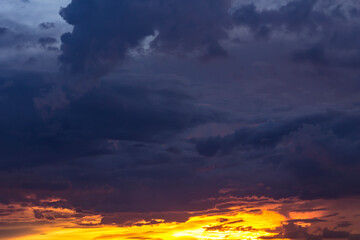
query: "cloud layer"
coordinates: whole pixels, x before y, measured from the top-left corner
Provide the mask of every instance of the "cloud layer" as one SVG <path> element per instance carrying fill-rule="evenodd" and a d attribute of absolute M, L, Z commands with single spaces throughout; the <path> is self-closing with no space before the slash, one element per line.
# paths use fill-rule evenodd
<path fill-rule="evenodd" d="M 358 2 L 349 0 L 344 1 L 306 0 L 270 1 L 167 0 L 73 0 L 59 12 L 65 22 L 39 16 L 28 23 L 5 14 L 0 19 L 0 190 L 1 216 L 9 217 L 23 211 L 34 219 L 28 221 L 52 223 L 69 219 L 77 226 L 128 224 L 143 227 L 179 222 L 186 223 L 193 217 L 218 215 L 220 220 L 201 230 L 217 233 L 231 229 L 252 232 L 263 230 L 274 234 L 263 239 L 283 238 L 315 240 L 329 238 L 357 239 L 356 224 L 358 216 L 349 210 L 341 213 L 339 204 L 354 209 L 359 197 L 360 146 L 359 45 L 360 27 Z M 235 207 L 238 212 L 255 216 L 277 213 L 283 219 L 272 229 L 250 229 L 219 216 L 233 213 Z M 0 237 L 14 235 L 5 225 L 3 234 L 0 226 Z M 39 2 L 25 1 L 18 6 L 39 6 Z M 325 211 L 329 214 L 312 215 Z"/>

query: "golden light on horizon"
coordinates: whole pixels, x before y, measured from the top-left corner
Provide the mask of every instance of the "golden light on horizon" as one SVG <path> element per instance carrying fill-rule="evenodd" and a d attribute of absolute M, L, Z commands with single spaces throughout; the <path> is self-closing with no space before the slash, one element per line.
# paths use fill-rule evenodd
<path fill-rule="evenodd" d="M 288 233 L 295 230 L 301 232 L 305 231 L 316 236 L 321 236 L 322 232 L 317 229 L 334 229 L 340 220 L 347 219 L 355 224 L 348 226 L 352 234 L 360 234 L 357 215 L 352 217 L 353 208 L 346 209 L 335 200 L 319 201 L 320 200 L 306 201 L 295 199 L 285 199 L 279 200 L 260 198 L 224 198 L 212 208 L 203 211 L 187 212 L 159 212 L 137 213 L 133 212 L 121 213 L 110 213 L 103 215 L 57 207 L 33 206 L 25 206 L 18 204 L 0 205 L 1 212 L 0 219 L 0 230 L 3 234 L 0 240 L 106 240 L 267 240 L 286 240 Z M 349 206 L 358 206 L 358 199 L 342 199 Z M 184 215 L 188 217 L 184 219 Z"/>
<path fill-rule="evenodd" d="M 279 227 L 285 219 L 285 217 L 276 212 L 264 210 L 259 210 L 256 212 L 244 212 L 233 209 L 225 214 L 215 214 L 198 216 L 194 216 L 184 223 L 166 222 L 160 219 L 156 219 L 157 224 L 152 224 L 142 221 L 136 223 L 130 226 L 108 226 L 104 225 L 84 226 L 77 225 L 73 222 L 59 221 L 54 224 L 37 228 L 35 234 L 12 238 L 9 240 L 61 240 L 65 239 L 90 240 L 98 240 L 105 239 L 109 240 L 122 239 L 142 239 L 167 240 L 201 240 L 238 239 L 255 240 L 260 239 L 260 237 L 272 237 L 276 235 L 274 230 Z M 83 217 L 84 223 L 95 223 L 100 220 L 98 215 L 93 217 Z"/>

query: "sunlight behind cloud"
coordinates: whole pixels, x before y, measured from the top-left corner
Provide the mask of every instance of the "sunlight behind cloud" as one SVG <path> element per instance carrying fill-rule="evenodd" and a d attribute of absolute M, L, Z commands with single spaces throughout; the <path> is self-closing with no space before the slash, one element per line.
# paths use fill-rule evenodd
<path fill-rule="evenodd" d="M 30 235 L 12 239 L 15 240 L 49 240 L 76 239 L 80 240 L 85 239 L 140 239 L 146 237 L 146 239 L 181 240 L 190 239 L 198 240 L 227 239 L 244 239 L 255 240 L 265 236 L 270 237 L 275 235 L 274 230 L 280 226 L 285 217 L 275 212 L 259 210 L 247 213 L 241 212 L 237 209 L 232 209 L 229 213 L 199 216 L 191 217 L 186 223 L 166 223 L 161 220 L 153 221 L 157 224 L 148 224 L 144 221 L 138 222 L 130 226 L 101 226 L 88 224 L 88 226 L 80 227 L 72 223 L 60 223 L 55 226 L 44 227 L 41 234 Z M 88 223 L 96 223 L 96 217 L 84 217 L 83 219 L 88 220 Z"/>

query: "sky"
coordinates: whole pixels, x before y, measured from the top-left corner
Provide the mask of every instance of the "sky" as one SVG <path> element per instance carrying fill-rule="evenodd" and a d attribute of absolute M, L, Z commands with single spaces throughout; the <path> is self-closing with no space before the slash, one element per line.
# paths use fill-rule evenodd
<path fill-rule="evenodd" d="M 0 240 L 119 240 L 213 240 L 217 239 L 272 240 L 326 240 L 331 239 L 360 240 L 360 3 L 356 0 L 50 0 L 0 0 Z"/>

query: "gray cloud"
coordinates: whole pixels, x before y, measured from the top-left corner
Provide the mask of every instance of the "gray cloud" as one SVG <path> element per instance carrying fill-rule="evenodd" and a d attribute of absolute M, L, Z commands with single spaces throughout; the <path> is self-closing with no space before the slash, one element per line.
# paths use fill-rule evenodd
<path fill-rule="evenodd" d="M 225 29 L 229 26 L 229 16 L 227 12 L 231 1 L 202 1 L 198 0 L 181 2 L 175 0 L 169 1 L 156 0 L 148 1 L 98 1 L 94 0 L 90 1 L 75 0 L 68 6 L 61 10 L 61 14 L 68 23 L 75 26 L 73 32 L 64 34 L 62 38 L 62 54 L 59 58 L 64 67 L 75 73 L 102 74 L 127 55 L 129 49 L 134 48 L 147 36 L 154 35 L 158 31 L 158 35 L 152 45 L 160 51 L 175 52 L 191 52 L 195 50 L 205 50 L 207 56 L 224 56 L 224 51 L 219 44 L 220 40 L 226 37 Z"/>

